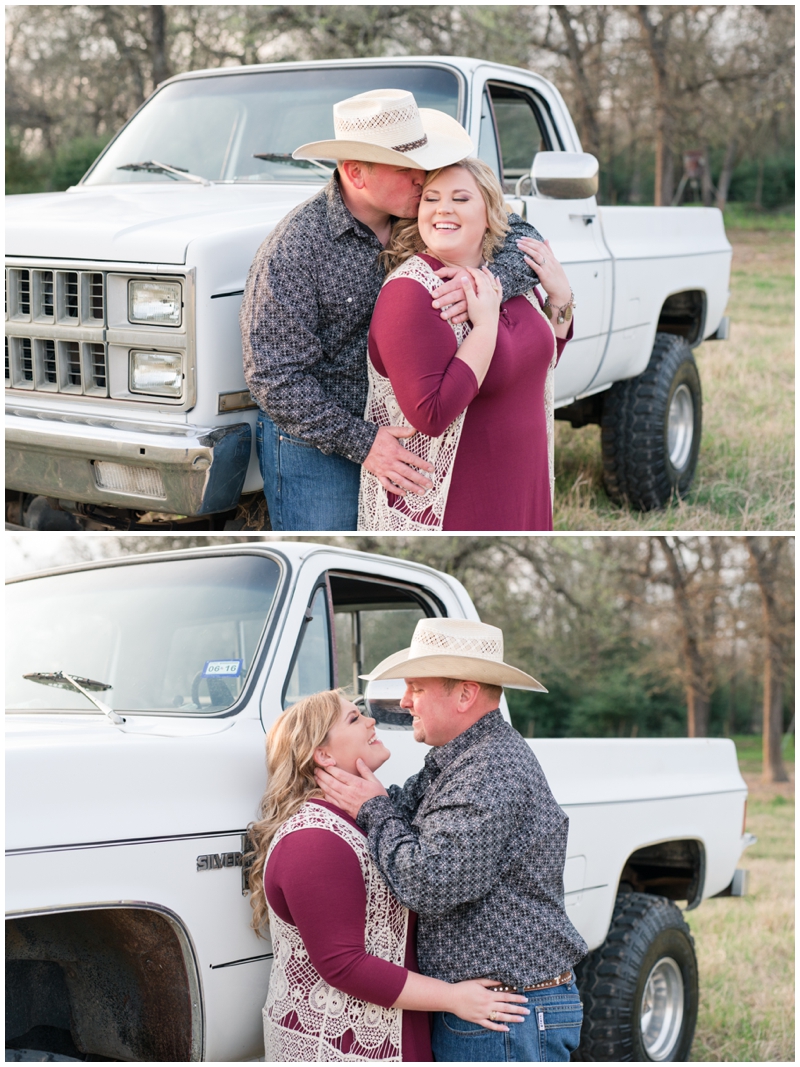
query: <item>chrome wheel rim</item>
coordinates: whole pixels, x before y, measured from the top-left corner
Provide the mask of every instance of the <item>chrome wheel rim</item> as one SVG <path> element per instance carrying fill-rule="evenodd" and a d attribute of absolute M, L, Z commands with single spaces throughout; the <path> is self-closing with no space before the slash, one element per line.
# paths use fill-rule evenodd
<path fill-rule="evenodd" d="M 654 1061 L 671 1060 L 680 1035 L 684 1011 L 684 981 L 679 967 L 673 958 L 663 957 L 651 969 L 646 982 L 641 1004 L 640 1023 L 643 1046 L 648 1059 Z"/>
<path fill-rule="evenodd" d="M 675 470 L 681 470 L 686 464 L 691 453 L 694 431 L 694 404 L 691 392 L 686 384 L 680 384 L 675 391 L 671 399 L 668 416 L 668 448 L 670 461 Z"/>

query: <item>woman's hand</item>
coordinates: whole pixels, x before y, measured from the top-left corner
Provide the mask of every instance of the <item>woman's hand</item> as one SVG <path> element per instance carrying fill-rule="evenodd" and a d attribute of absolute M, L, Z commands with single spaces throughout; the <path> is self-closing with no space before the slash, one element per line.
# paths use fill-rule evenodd
<path fill-rule="evenodd" d="M 538 241 L 532 238 L 522 238 L 517 241 L 517 246 L 523 254 L 525 261 L 536 273 L 552 305 L 560 307 L 569 302 L 571 298 L 571 290 L 569 282 L 561 265 L 552 251 L 549 241 Z"/>
<path fill-rule="evenodd" d="M 468 267 L 464 268 L 460 279 L 464 287 L 470 319 L 474 328 L 493 328 L 496 333 L 500 310 L 503 297 L 502 286 L 498 278 L 494 277 L 485 265 L 480 270 Z"/>
<path fill-rule="evenodd" d="M 485 978 L 461 982 L 451 986 L 453 994 L 453 1005 L 449 1010 L 466 1021 L 476 1023 L 487 1029 L 508 1033 L 509 1028 L 508 1023 L 521 1023 L 530 1012 L 526 1006 L 527 998 L 520 994 L 496 991 L 497 981 Z"/>

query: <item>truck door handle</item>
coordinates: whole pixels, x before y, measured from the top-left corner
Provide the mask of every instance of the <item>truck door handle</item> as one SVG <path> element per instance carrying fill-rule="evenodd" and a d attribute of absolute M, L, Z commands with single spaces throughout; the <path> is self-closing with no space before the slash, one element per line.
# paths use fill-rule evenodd
<path fill-rule="evenodd" d="M 569 214 L 569 219 L 579 219 L 583 220 L 584 224 L 588 226 L 588 225 L 592 224 L 596 217 L 596 214 Z"/>

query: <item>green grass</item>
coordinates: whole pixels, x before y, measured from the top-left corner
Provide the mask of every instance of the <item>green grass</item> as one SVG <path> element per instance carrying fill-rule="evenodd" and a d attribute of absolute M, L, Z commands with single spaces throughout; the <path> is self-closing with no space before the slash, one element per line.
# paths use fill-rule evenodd
<path fill-rule="evenodd" d="M 555 530 L 786 530 L 794 528 L 794 251 L 793 216 L 748 213 L 733 206 L 729 236 L 734 250 L 728 313 L 731 318 L 731 340 L 702 344 L 695 352 L 704 391 L 703 436 L 695 481 L 688 498 L 660 511 L 643 514 L 611 503 L 603 488 L 599 429 L 595 425 L 574 429 L 564 422 L 556 422 L 556 487 L 554 503 Z M 740 228 L 739 223 L 752 227 L 764 221 L 763 229 Z"/>
<path fill-rule="evenodd" d="M 700 975 L 700 1010 L 691 1059 L 697 1061 L 765 1062 L 794 1061 L 794 785 L 772 785 L 760 782 L 761 738 L 735 737 L 742 772 L 748 780 L 747 830 L 757 836 L 758 842 L 745 852 L 740 865 L 750 870 L 750 889 L 747 897 L 711 899 L 686 916 L 695 939 Z M 794 736 L 784 752 L 788 771 L 793 774 Z"/>
<path fill-rule="evenodd" d="M 762 735 L 734 735 L 733 739 L 736 746 L 740 769 L 743 774 L 760 774 L 762 769 Z M 792 773 L 794 769 L 795 751 L 795 738 L 793 733 L 785 735 L 782 744 L 782 756 L 787 769 Z"/>
<path fill-rule="evenodd" d="M 750 230 L 795 231 L 795 216 L 793 208 L 787 208 L 777 211 L 757 211 L 751 205 L 734 203 L 727 205 L 724 211 L 724 215 L 726 230 L 739 229 Z"/>

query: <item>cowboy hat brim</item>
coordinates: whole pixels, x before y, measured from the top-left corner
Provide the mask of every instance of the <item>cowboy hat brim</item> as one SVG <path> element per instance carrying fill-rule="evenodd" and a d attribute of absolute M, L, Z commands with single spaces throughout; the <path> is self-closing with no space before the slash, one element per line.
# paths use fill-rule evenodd
<path fill-rule="evenodd" d="M 419 113 L 428 142 L 418 149 L 403 153 L 390 148 L 358 140 L 335 139 L 313 142 L 300 146 L 291 154 L 296 158 L 340 160 L 350 159 L 367 162 L 383 163 L 396 166 L 407 166 L 428 171 L 453 164 L 473 154 L 475 150 L 473 143 L 466 131 L 457 121 L 444 113 L 433 109 L 420 108 Z"/>
<path fill-rule="evenodd" d="M 533 677 L 520 670 L 502 662 L 473 657 L 447 654 L 437 654 L 411 658 L 409 648 L 393 654 L 383 660 L 369 673 L 360 677 L 368 681 L 417 677 L 439 677 L 480 682 L 512 688 L 542 692 L 547 692 L 546 688 Z"/>

